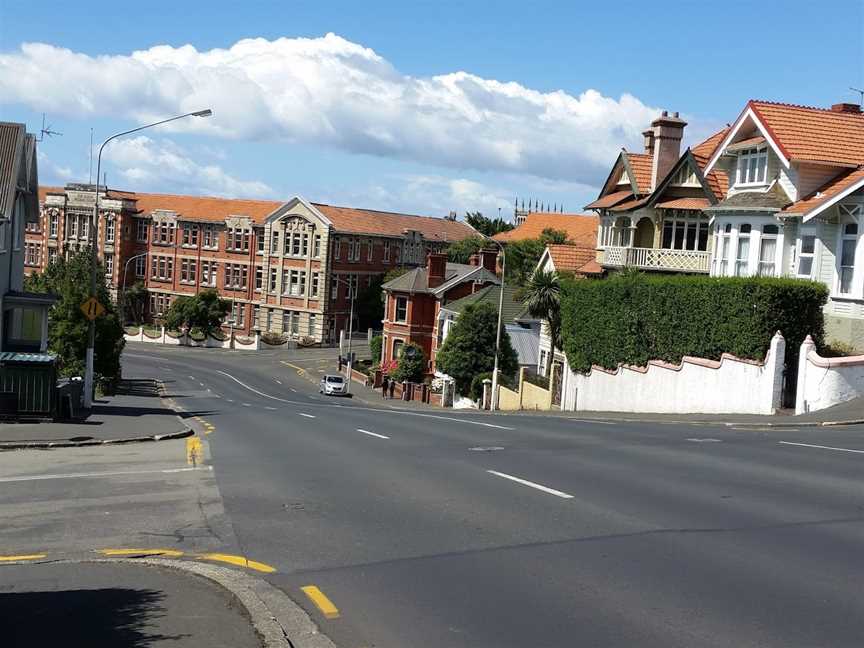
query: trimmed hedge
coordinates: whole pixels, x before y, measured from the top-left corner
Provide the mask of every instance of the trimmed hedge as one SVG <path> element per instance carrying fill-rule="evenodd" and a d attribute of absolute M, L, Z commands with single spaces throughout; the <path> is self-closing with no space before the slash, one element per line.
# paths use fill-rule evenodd
<path fill-rule="evenodd" d="M 795 374 L 799 346 L 808 333 L 821 348 L 824 335 L 823 308 L 829 293 L 823 284 L 805 280 L 781 278 L 722 278 L 698 276 L 650 276 L 634 273 L 623 273 L 601 281 L 565 279 L 562 283 L 561 312 L 564 350 L 571 368 L 587 372 L 592 364 L 614 370 L 620 363 L 643 366 L 651 359 L 678 363 L 684 355 L 718 359 L 724 351 L 746 359 L 763 360 L 775 332 L 780 330 L 786 340 L 786 366 Z"/>

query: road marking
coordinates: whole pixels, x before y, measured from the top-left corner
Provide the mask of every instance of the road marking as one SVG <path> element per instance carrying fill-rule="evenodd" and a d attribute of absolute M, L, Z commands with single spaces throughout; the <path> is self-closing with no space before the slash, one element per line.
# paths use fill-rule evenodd
<path fill-rule="evenodd" d="M 235 401 L 232 399 L 226 399 L 227 402 L 233 403 Z"/>
<path fill-rule="evenodd" d="M 691 442 L 704 443 L 714 443 L 714 442 L 718 443 L 723 442 L 719 439 L 713 438 L 687 438 L 686 440 Z"/>
<path fill-rule="evenodd" d="M 272 573 L 277 570 L 270 565 L 256 561 L 250 560 L 243 556 L 217 553 L 207 553 L 205 554 L 198 554 L 197 557 L 207 560 L 223 562 L 230 564 L 250 568 L 265 573 Z"/>
<path fill-rule="evenodd" d="M 301 416 L 309 418 L 316 418 L 316 416 L 305 413 L 299 412 L 301 413 L 297 413 Z"/>
<path fill-rule="evenodd" d="M 281 385 L 283 384 L 281 380 L 276 379 L 275 382 Z"/>
<path fill-rule="evenodd" d="M 778 444 L 806 447 L 819 449 L 823 449 L 835 451 L 864 454 L 864 450 L 835 447 L 802 443 L 779 441 Z"/>
<path fill-rule="evenodd" d="M 325 594 L 317 587 L 313 585 L 308 585 L 300 588 L 307 596 L 318 608 L 326 619 L 334 619 L 340 616 L 339 610 Z"/>
<path fill-rule="evenodd" d="M 183 551 L 168 549 L 140 549 L 126 548 L 124 549 L 103 549 L 97 550 L 97 553 L 107 556 L 117 556 L 144 555 L 149 556 L 153 555 L 173 557 L 179 557 L 184 555 Z"/>
<path fill-rule="evenodd" d="M 202 448 L 201 439 L 196 436 L 192 436 L 186 438 L 186 455 L 187 465 L 196 466 L 202 461 Z"/>
<path fill-rule="evenodd" d="M 41 554 L 13 555 L 4 556 L 0 556 L 0 562 L 9 562 L 31 560 L 35 560 L 44 558 L 48 555 L 43 553 Z"/>
<path fill-rule="evenodd" d="M 196 466 L 191 467 L 172 469 L 153 470 L 121 471 L 82 473 L 75 473 L 36 475 L 13 477 L 6 477 L 0 478 L 0 483 L 8 483 L 59 479 L 92 478 L 129 475 L 152 474 L 168 474 L 188 472 L 203 470 L 212 470 L 212 466 Z"/>
<path fill-rule="evenodd" d="M 290 391 L 294 393 L 297 393 L 297 390 L 294 388 L 290 388 Z"/>
<path fill-rule="evenodd" d="M 390 437 L 363 429 L 357 428 L 357 431 L 367 435 L 383 439 L 390 439 Z"/>
<path fill-rule="evenodd" d="M 251 404 L 249 403 L 244 403 L 246 402 L 242 403 L 242 406 L 247 407 L 251 407 Z"/>
<path fill-rule="evenodd" d="M 187 377 L 193 380 L 197 380 L 196 379 L 194 376 L 190 375 Z"/>
<path fill-rule="evenodd" d="M 278 408 L 270 406 L 265 406 L 265 409 L 268 410 L 272 411 L 276 411 Z"/>
<path fill-rule="evenodd" d="M 199 381 L 199 385 L 203 387 L 206 385 L 204 383 Z"/>
<path fill-rule="evenodd" d="M 606 425 L 616 425 L 617 423 L 615 422 L 590 419 L 577 419 L 569 419 L 573 422 L 577 422 L 597 424 Z"/>
<path fill-rule="evenodd" d="M 575 496 L 529 481 L 504 473 L 492 470 L 487 470 L 487 473 L 513 481 L 562 498 L 567 499 L 573 498 Z"/>
<path fill-rule="evenodd" d="M 290 363 L 286 361 L 280 361 L 281 363 L 285 365 L 293 368 L 297 371 L 297 375 L 300 376 L 304 375 L 307 371 L 305 369 L 297 365 Z"/>

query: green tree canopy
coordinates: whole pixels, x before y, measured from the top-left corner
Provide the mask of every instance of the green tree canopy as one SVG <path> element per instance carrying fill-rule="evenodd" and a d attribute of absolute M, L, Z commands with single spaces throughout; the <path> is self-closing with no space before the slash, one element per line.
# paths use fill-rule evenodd
<path fill-rule="evenodd" d="M 215 290 L 209 289 L 192 296 L 180 296 L 173 301 L 165 316 L 164 321 L 166 327 L 173 330 L 190 329 L 198 329 L 207 336 L 220 328 L 231 308 L 230 301 L 220 298 Z"/>
<path fill-rule="evenodd" d="M 123 313 L 125 320 L 139 324 L 143 321 L 148 297 L 148 293 L 143 283 L 139 281 L 132 286 L 125 288 L 122 293 Z"/>
<path fill-rule="evenodd" d="M 32 275 L 25 279 L 24 290 L 40 293 L 50 293 L 58 296 L 58 300 L 50 309 L 48 335 L 49 339 L 48 350 L 57 356 L 60 376 L 84 376 L 89 322 L 80 309 L 81 304 L 90 296 L 91 257 L 88 249 L 70 255 L 68 259 L 60 255 L 41 273 Z M 94 383 L 106 388 L 121 378 L 121 366 L 120 359 L 125 341 L 114 303 L 111 299 L 105 280 L 104 268 L 100 264 L 97 268 L 97 283 L 95 296 L 105 309 L 104 313 L 95 320 Z"/>
<path fill-rule="evenodd" d="M 409 343 L 403 347 L 396 369 L 391 373 L 392 377 L 398 381 L 420 382 L 423 378 L 425 374 L 427 362 L 422 348 L 418 345 L 414 343 Z"/>
<path fill-rule="evenodd" d="M 525 285 L 534 272 L 547 244 L 562 244 L 567 242 L 568 236 L 565 231 L 545 228 L 539 238 L 513 241 L 506 243 L 506 270 L 507 280 L 519 285 Z"/>
<path fill-rule="evenodd" d="M 560 304 L 561 288 L 558 272 L 545 272 L 537 269 L 531 276 L 523 292 L 523 301 L 529 312 L 533 317 L 537 317 L 546 321 L 553 348 L 553 357 L 555 348 L 561 348 L 561 321 Z M 547 376 L 552 364 L 547 363 Z"/>
<path fill-rule="evenodd" d="M 489 303 L 468 305 L 462 312 L 437 355 L 437 367 L 454 379 L 459 394 L 469 394 L 474 376 L 494 370 L 494 362 L 498 313 L 496 307 Z M 504 328 L 501 332 L 501 341 L 499 361 L 499 371 L 506 376 L 513 376 L 518 369 L 518 357 Z"/>
<path fill-rule="evenodd" d="M 514 228 L 514 225 L 505 221 L 499 217 L 492 219 L 483 216 L 481 212 L 466 212 L 466 223 L 485 236 L 491 237 L 499 233 L 508 231 Z"/>
<path fill-rule="evenodd" d="M 471 256 L 479 251 L 488 242 L 480 236 L 474 236 L 462 240 L 451 243 L 447 249 L 448 262 L 467 264 Z"/>

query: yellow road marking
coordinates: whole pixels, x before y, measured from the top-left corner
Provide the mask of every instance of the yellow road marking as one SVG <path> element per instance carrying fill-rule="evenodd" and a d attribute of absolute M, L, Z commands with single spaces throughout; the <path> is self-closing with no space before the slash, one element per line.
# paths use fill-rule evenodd
<path fill-rule="evenodd" d="M 338 618 L 340 615 L 339 611 L 329 598 L 317 587 L 313 585 L 308 585 L 300 588 L 307 596 L 319 609 L 326 618 L 331 619 Z"/>
<path fill-rule="evenodd" d="M 201 462 L 202 458 L 202 448 L 201 439 L 195 435 L 191 437 L 187 437 L 186 442 L 186 453 L 187 463 L 194 466 Z"/>
<path fill-rule="evenodd" d="M 198 557 L 203 559 L 223 562 L 243 567 L 247 567 L 265 573 L 271 573 L 277 571 L 271 566 L 257 561 L 249 560 L 243 556 L 217 553 L 208 553 L 206 554 L 198 554 Z"/>
<path fill-rule="evenodd" d="M 283 364 L 290 367 L 294 368 L 297 372 L 297 374 L 301 376 L 305 374 L 306 370 L 305 369 L 301 367 L 286 361 L 279 361 Z"/>
<path fill-rule="evenodd" d="M 4 556 L 0 556 L 0 562 L 8 562 L 30 560 L 46 558 L 47 554 L 41 554 L 17 555 Z"/>
<path fill-rule="evenodd" d="M 184 555 L 183 551 L 167 549 L 139 549 L 129 548 L 127 549 L 105 549 L 97 550 L 97 553 L 108 556 L 144 555 L 159 555 L 173 557 L 178 557 Z"/>

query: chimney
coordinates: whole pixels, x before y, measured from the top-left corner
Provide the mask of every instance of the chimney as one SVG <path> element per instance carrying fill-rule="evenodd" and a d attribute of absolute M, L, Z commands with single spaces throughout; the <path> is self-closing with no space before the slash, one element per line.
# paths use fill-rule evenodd
<path fill-rule="evenodd" d="M 498 250 L 494 248 L 483 248 L 474 256 L 478 257 L 476 265 L 480 265 L 493 274 L 497 274 L 497 264 Z"/>
<path fill-rule="evenodd" d="M 429 288 L 434 288 L 444 283 L 446 276 L 446 271 L 447 255 L 440 253 L 429 253 L 427 257 L 427 279 Z"/>
<path fill-rule="evenodd" d="M 679 113 L 675 112 L 670 116 L 668 112 L 664 110 L 659 118 L 651 123 L 654 134 L 654 141 L 653 145 L 654 153 L 652 167 L 652 178 L 651 191 L 655 189 L 660 181 L 665 177 L 680 158 L 680 147 L 684 129 L 687 124 L 679 118 Z"/>
<path fill-rule="evenodd" d="M 831 106 L 831 111 L 838 113 L 861 114 L 862 110 L 860 104 L 850 103 L 838 103 Z"/>
<path fill-rule="evenodd" d="M 654 151 L 654 131 L 651 129 L 643 131 L 645 154 L 652 155 Z"/>

